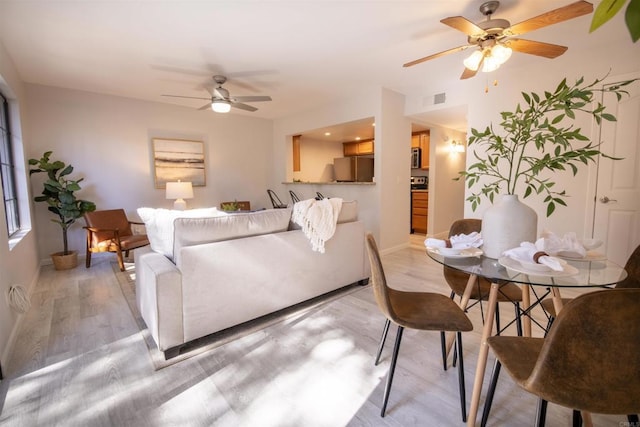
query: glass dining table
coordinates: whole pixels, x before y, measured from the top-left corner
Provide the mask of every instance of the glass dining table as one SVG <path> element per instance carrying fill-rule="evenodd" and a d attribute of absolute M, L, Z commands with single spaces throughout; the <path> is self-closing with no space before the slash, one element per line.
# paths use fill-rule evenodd
<path fill-rule="evenodd" d="M 556 314 L 562 309 L 561 288 L 588 288 L 609 287 L 626 278 L 627 274 L 624 268 L 610 261 L 603 255 L 596 252 L 588 252 L 586 258 L 576 259 L 566 259 L 562 271 L 547 270 L 541 265 L 524 265 L 511 258 L 496 259 L 485 257 L 480 250 L 475 249 L 467 250 L 455 255 L 444 256 L 436 249 L 426 251 L 428 256 L 438 263 L 469 274 L 469 278 L 460 305 L 464 311 L 467 307 L 473 287 L 479 277 L 486 278 L 491 284 L 477 364 L 467 425 L 475 426 L 486 367 L 489 347 L 487 341 L 491 334 L 497 304 L 499 288 L 506 283 L 515 283 L 521 285 L 523 294 L 522 310 L 525 315 L 540 301 L 531 302 L 531 287 L 548 289 L 552 296 Z M 523 332 L 525 336 L 531 336 L 531 316 L 523 316 Z M 447 348 L 451 347 L 453 340 L 448 337 Z M 542 297 L 534 289 L 534 294 L 539 301 Z"/>

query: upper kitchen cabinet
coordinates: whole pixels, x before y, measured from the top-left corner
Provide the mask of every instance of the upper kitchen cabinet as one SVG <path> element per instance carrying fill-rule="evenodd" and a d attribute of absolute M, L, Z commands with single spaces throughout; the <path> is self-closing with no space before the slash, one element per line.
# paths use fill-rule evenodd
<path fill-rule="evenodd" d="M 374 155 L 374 140 L 367 140 L 365 141 L 359 141 L 349 142 L 343 143 L 343 152 L 345 157 L 351 156 L 368 155 Z"/>
<path fill-rule="evenodd" d="M 426 131 L 416 132 L 412 134 L 411 145 L 412 148 L 420 148 L 421 155 L 420 160 L 420 169 L 429 169 L 429 158 L 430 136 L 430 131 Z"/>

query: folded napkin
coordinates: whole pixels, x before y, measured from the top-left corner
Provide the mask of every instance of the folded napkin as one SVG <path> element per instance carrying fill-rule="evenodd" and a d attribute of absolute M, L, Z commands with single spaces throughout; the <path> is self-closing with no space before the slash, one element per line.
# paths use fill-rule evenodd
<path fill-rule="evenodd" d="M 519 262 L 543 264 L 555 271 L 564 271 L 563 262 L 559 259 L 549 255 L 543 250 L 543 239 L 538 239 L 535 244 L 530 242 L 522 242 L 519 247 L 510 249 L 503 252 L 503 256 L 511 258 Z"/>
<path fill-rule="evenodd" d="M 433 238 L 427 238 L 424 242 L 425 246 L 437 248 L 438 247 L 460 249 L 477 248 L 483 245 L 483 241 L 480 233 L 476 232 L 473 232 L 467 235 L 463 234 L 455 235 L 446 240 Z"/>
<path fill-rule="evenodd" d="M 566 233 L 562 238 L 552 232 L 546 230 L 541 233 L 541 239 L 543 240 L 542 249 L 550 255 L 556 255 L 560 254 L 566 256 L 578 258 L 584 258 L 587 252 L 583 245 L 579 241 L 575 232 Z"/>

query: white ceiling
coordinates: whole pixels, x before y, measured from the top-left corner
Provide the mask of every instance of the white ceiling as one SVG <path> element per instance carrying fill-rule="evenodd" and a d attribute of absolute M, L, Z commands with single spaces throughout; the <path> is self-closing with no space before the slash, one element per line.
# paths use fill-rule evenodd
<path fill-rule="evenodd" d="M 207 101 L 161 97 L 165 94 L 207 97 L 204 85 L 211 85 L 213 74 L 224 74 L 230 79 L 225 86 L 233 95 L 270 95 L 274 101 L 252 104 L 260 109 L 252 113 L 232 109 L 234 113 L 272 119 L 321 106 L 339 98 L 353 96 L 366 88 L 383 87 L 405 94 L 433 93 L 435 81 L 440 88 L 458 84 L 465 52 L 449 55 L 409 68 L 402 68 L 403 63 L 437 52 L 466 44 L 466 35 L 438 22 L 444 17 L 460 15 L 477 22 L 483 19 L 478 9 L 482 1 L 474 0 L 385 1 L 373 0 L 254 1 L 242 0 L 214 1 L 114 1 L 1 0 L 0 5 L 0 38 L 22 78 L 26 82 L 181 105 L 198 109 Z M 597 38 L 588 34 L 590 15 L 528 33 L 524 38 L 566 45 L 570 51 L 587 51 L 592 43 L 609 43 L 617 37 L 628 37 L 623 29 L 612 26 L 601 30 Z M 519 1 L 504 0 L 494 18 L 508 19 L 513 24 L 567 4 L 572 0 Z M 525 66 L 528 62 L 549 60 L 524 54 L 515 54 L 502 70 Z M 194 111 L 194 114 L 215 114 L 209 111 Z"/>

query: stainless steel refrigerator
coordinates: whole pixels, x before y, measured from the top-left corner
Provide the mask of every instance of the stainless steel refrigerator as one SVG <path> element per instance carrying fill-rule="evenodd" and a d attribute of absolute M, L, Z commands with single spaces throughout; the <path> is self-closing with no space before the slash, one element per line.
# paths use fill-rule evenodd
<path fill-rule="evenodd" d="M 372 182 L 374 175 L 374 159 L 369 157 L 359 157 L 355 156 L 351 157 L 334 158 L 334 166 L 335 180 L 339 182 Z"/>

